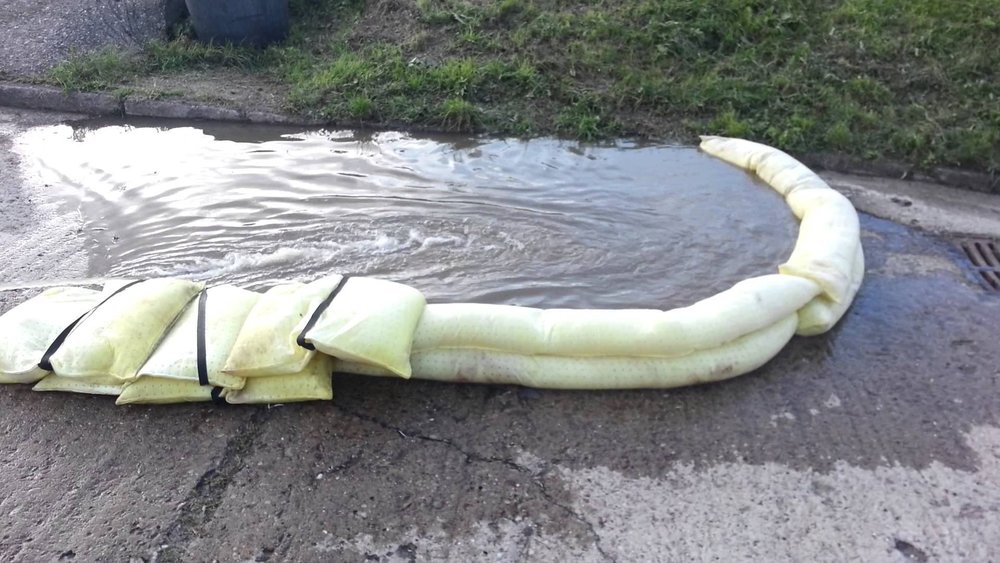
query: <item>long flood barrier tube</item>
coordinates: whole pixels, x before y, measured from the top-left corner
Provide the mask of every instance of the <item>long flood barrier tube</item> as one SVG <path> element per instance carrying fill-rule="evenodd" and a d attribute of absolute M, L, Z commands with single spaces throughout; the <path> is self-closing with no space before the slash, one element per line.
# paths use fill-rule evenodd
<path fill-rule="evenodd" d="M 857 213 L 849 201 L 797 160 L 776 148 L 740 139 L 703 136 L 700 149 L 755 174 L 782 195 L 801 225 L 792 255 L 772 274 L 747 279 L 720 293 L 686 307 L 666 311 L 645 309 L 546 309 L 466 303 L 428 304 L 418 289 L 385 280 L 332 274 L 309 283 L 282 283 L 261 294 L 229 285 L 211 286 L 174 278 L 108 281 L 101 290 L 69 286 L 50 288 L 0 316 L 0 383 L 34 384 L 34 390 L 115 395 L 118 404 L 205 401 L 232 403 L 268 403 L 332 399 L 331 372 L 455 382 L 510 384 L 557 389 L 611 389 L 666 388 L 723 380 L 755 370 L 775 356 L 794 335 L 811 336 L 827 332 L 841 319 L 856 295 L 865 272 Z"/>

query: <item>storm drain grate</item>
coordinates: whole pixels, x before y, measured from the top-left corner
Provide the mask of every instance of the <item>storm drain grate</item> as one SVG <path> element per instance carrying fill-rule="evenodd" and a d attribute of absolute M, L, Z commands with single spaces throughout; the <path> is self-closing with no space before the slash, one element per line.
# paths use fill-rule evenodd
<path fill-rule="evenodd" d="M 987 289 L 1000 292 L 1000 247 L 996 242 L 984 239 L 968 239 L 960 242 L 960 246 L 979 274 L 980 280 Z"/>

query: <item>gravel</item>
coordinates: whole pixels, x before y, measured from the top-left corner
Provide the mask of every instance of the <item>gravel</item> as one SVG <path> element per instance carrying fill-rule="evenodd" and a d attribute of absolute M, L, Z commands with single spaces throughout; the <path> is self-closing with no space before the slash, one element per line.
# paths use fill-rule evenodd
<path fill-rule="evenodd" d="M 107 46 L 134 47 L 148 40 L 164 36 L 171 25 L 180 19 L 184 12 L 184 0 L 3 0 L 0 16 L 0 78 L 29 78 L 46 72 L 74 53 L 90 52 Z"/>

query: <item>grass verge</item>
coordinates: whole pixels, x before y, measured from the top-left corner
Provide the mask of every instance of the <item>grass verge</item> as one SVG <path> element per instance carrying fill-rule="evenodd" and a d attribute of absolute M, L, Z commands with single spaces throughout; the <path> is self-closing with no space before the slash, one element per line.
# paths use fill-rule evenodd
<path fill-rule="evenodd" d="M 699 132 L 749 137 L 794 152 L 838 152 L 871 159 L 890 158 L 921 167 L 944 165 L 1000 173 L 1000 101 L 994 78 L 1000 59 L 995 43 L 1000 34 L 1000 0 L 676 0 L 495 0 L 292 0 L 294 28 L 287 43 L 261 51 L 229 46 L 204 46 L 187 37 L 151 44 L 134 56 L 110 50 L 71 59 L 53 71 L 50 79 L 68 89 L 117 89 L 137 76 L 226 67 L 277 82 L 286 90 L 288 110 L 332 120 L 349 119 L 381 124 L 412 124 L 459 130 L 526 135 L 557 133 L 587 140 L 625 134 L 690 140 Z"/>

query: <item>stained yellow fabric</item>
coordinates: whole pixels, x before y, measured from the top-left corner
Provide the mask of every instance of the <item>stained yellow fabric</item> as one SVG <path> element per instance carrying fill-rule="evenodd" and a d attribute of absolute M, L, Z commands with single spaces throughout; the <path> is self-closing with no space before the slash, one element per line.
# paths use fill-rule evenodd
<path fill-rule="evenodd" d="M 420 292 L 408 286 L 375 278 L 351 277 L 345 284 L 329 307 L 322 313 L 317 322 L 306 334 L 306 340 L 321 352 L 337 357 L 383 367 L 395 374 L 407 378 L 411 375 L 410 354 L 415 331 L 427 302 Z M 293 331 L 296 335 L 304 330 L 308 316 Z M 309 308 L 315 310 L 318 302 Z"/>
<path fill-rule="evenodd" d="M 207 376 L 210 385 L 231 388 L 242 388 L 245 378 L 223 373 L 222 369 L 248 315 L 260 297 L 260 294 L 230 285 L 220 285 L 204 290 L 207 297 L 205 304 L 205 340 Z M 191 301 L 181 316 L 157 347 L 155 351 L 139 371 L 140 378 L 146 375 L 198 382 L 197 355 L 197 329 L 199 297 Z"/>
<path fill-rule="evenodd" d="M 801 336 L 812 336 L 821 334 L 828 331 L 839 322 L 850 306 L 862 284 L 864 273 L 864 258 L 862 246 L 858 245 L 852 273 L 851 284 L 845 298 L 839 302 L 834 302 L 825 295 L 817 296 L 798 311 L 799 325 L 796 333 Z"/>
<path fill-rule="evenodd" d="M 62 330 L 100 301 L 102 295 L 100 291 L 81 288 L 63 287 L 49 289 L 10 310 L 0 317 L 0 383 L 34 383 L 50 373 L 39 368 L 38 364 L 44 353 Z"/>
<path fill-rule="evenodd" d="M 161 404 L 210 401 L 213 387 L 200 385 L 197 380 L 193 381 L 175 378 L 154 377 L 147 375 L 125 385 L 116 401 L 116 405 L 135 404 Z"/>
<path fill-rule="evenodd" d="M 32 389 L 36 391 L 57 391 L 87 394 L 108 395 L 117 396 L 122 392 L 123 382 L 120 378 L 107 375 L 71 377 L 64 377 L 53 373 L 46 376 L 35 384 Z"/>
<path fill-rule="evenodd" d="M 280 374 L 293 374 L 302 371 L 316 353 L 297 345 L 298 333 L 295 328 L 306 319 L 315 306 L 335 288 L 341 279 L 341 275 L 332 275 L 308 284 L 295 282 L 275 286 L 262 295 L 248 314 L 223 368 L 224 373 L 240 377 L 256 377 Z"/>
<path fill-rule="evenodd" d="M 411 359 L 414 378 L 453 382 L 505 384 L 515 384 L 538 388 L 589 389 L 668 388 L 728 379 L 756 369 L 776 355 L 793 335 L 797 325 L 797 316 L 793 313 L 771 325 L 718 347 L 672 358 L 551 356 L 523 354 L 481 349 L 437 349 L 415 353 Z M 388 375 L 377 368 L 339 360 L 334 366 L 335 371 L 368 375 Z"/>
<path fill-rule="evenodd" d="M 112 376 L 122 382 L 134 379 L 139 369 L 152 352 L 154 347 L 188 302 L 202 288 L 202 284 L 183 280 L 166 278 L 148 280 L 134 285 L 115 295 L 101 305 L 79 323 L 51 359 L 54 372 L 61 377 L 75 378 Z"/>
<path fill-rule="evenodd" d="M 298 373 L 248 378 L 245 386 L 239 390 L 225 390 L 223 396 L 230 404 L 270 404 L 317 400 L 329 400 L 333 398 L 332 385 L 332 358 L 323 354 L 316 354 L 303 370 Z"/>
<path fill-rule="evenodd" d="M 850 302 L 854 263 L 860 244 L 860 227 L 856 211 L 846 198 L 831 188 L 817 175 L 792 157 L 775 148 L 745 140 L 719 137 L 702 137 L 701 150 L 756 174 L 784 197 L 796 216 L 801 220 L 798 238 L 792 254 L 786 262 L 779 266 L 779 272 L 812 280 L 821 286 L 828 301 L 835 304 Z"/>
<path fill-rule="evenodd" d="M 414 353 L 451 347 L 502 351 L 531 355 L 598 357 L 604 356 L 673 357 L 713 348 L 770 325 L 794 313 L 821 292 L 816 283 L 799 277 L 776 274 L 744 280 L 725 291 L 687 307 L 668 311 L 650 310 L 599 310 L 537 309 L 497 305 L 461 304 L 432 304 L 427 306 L 414 336 Z"/>

